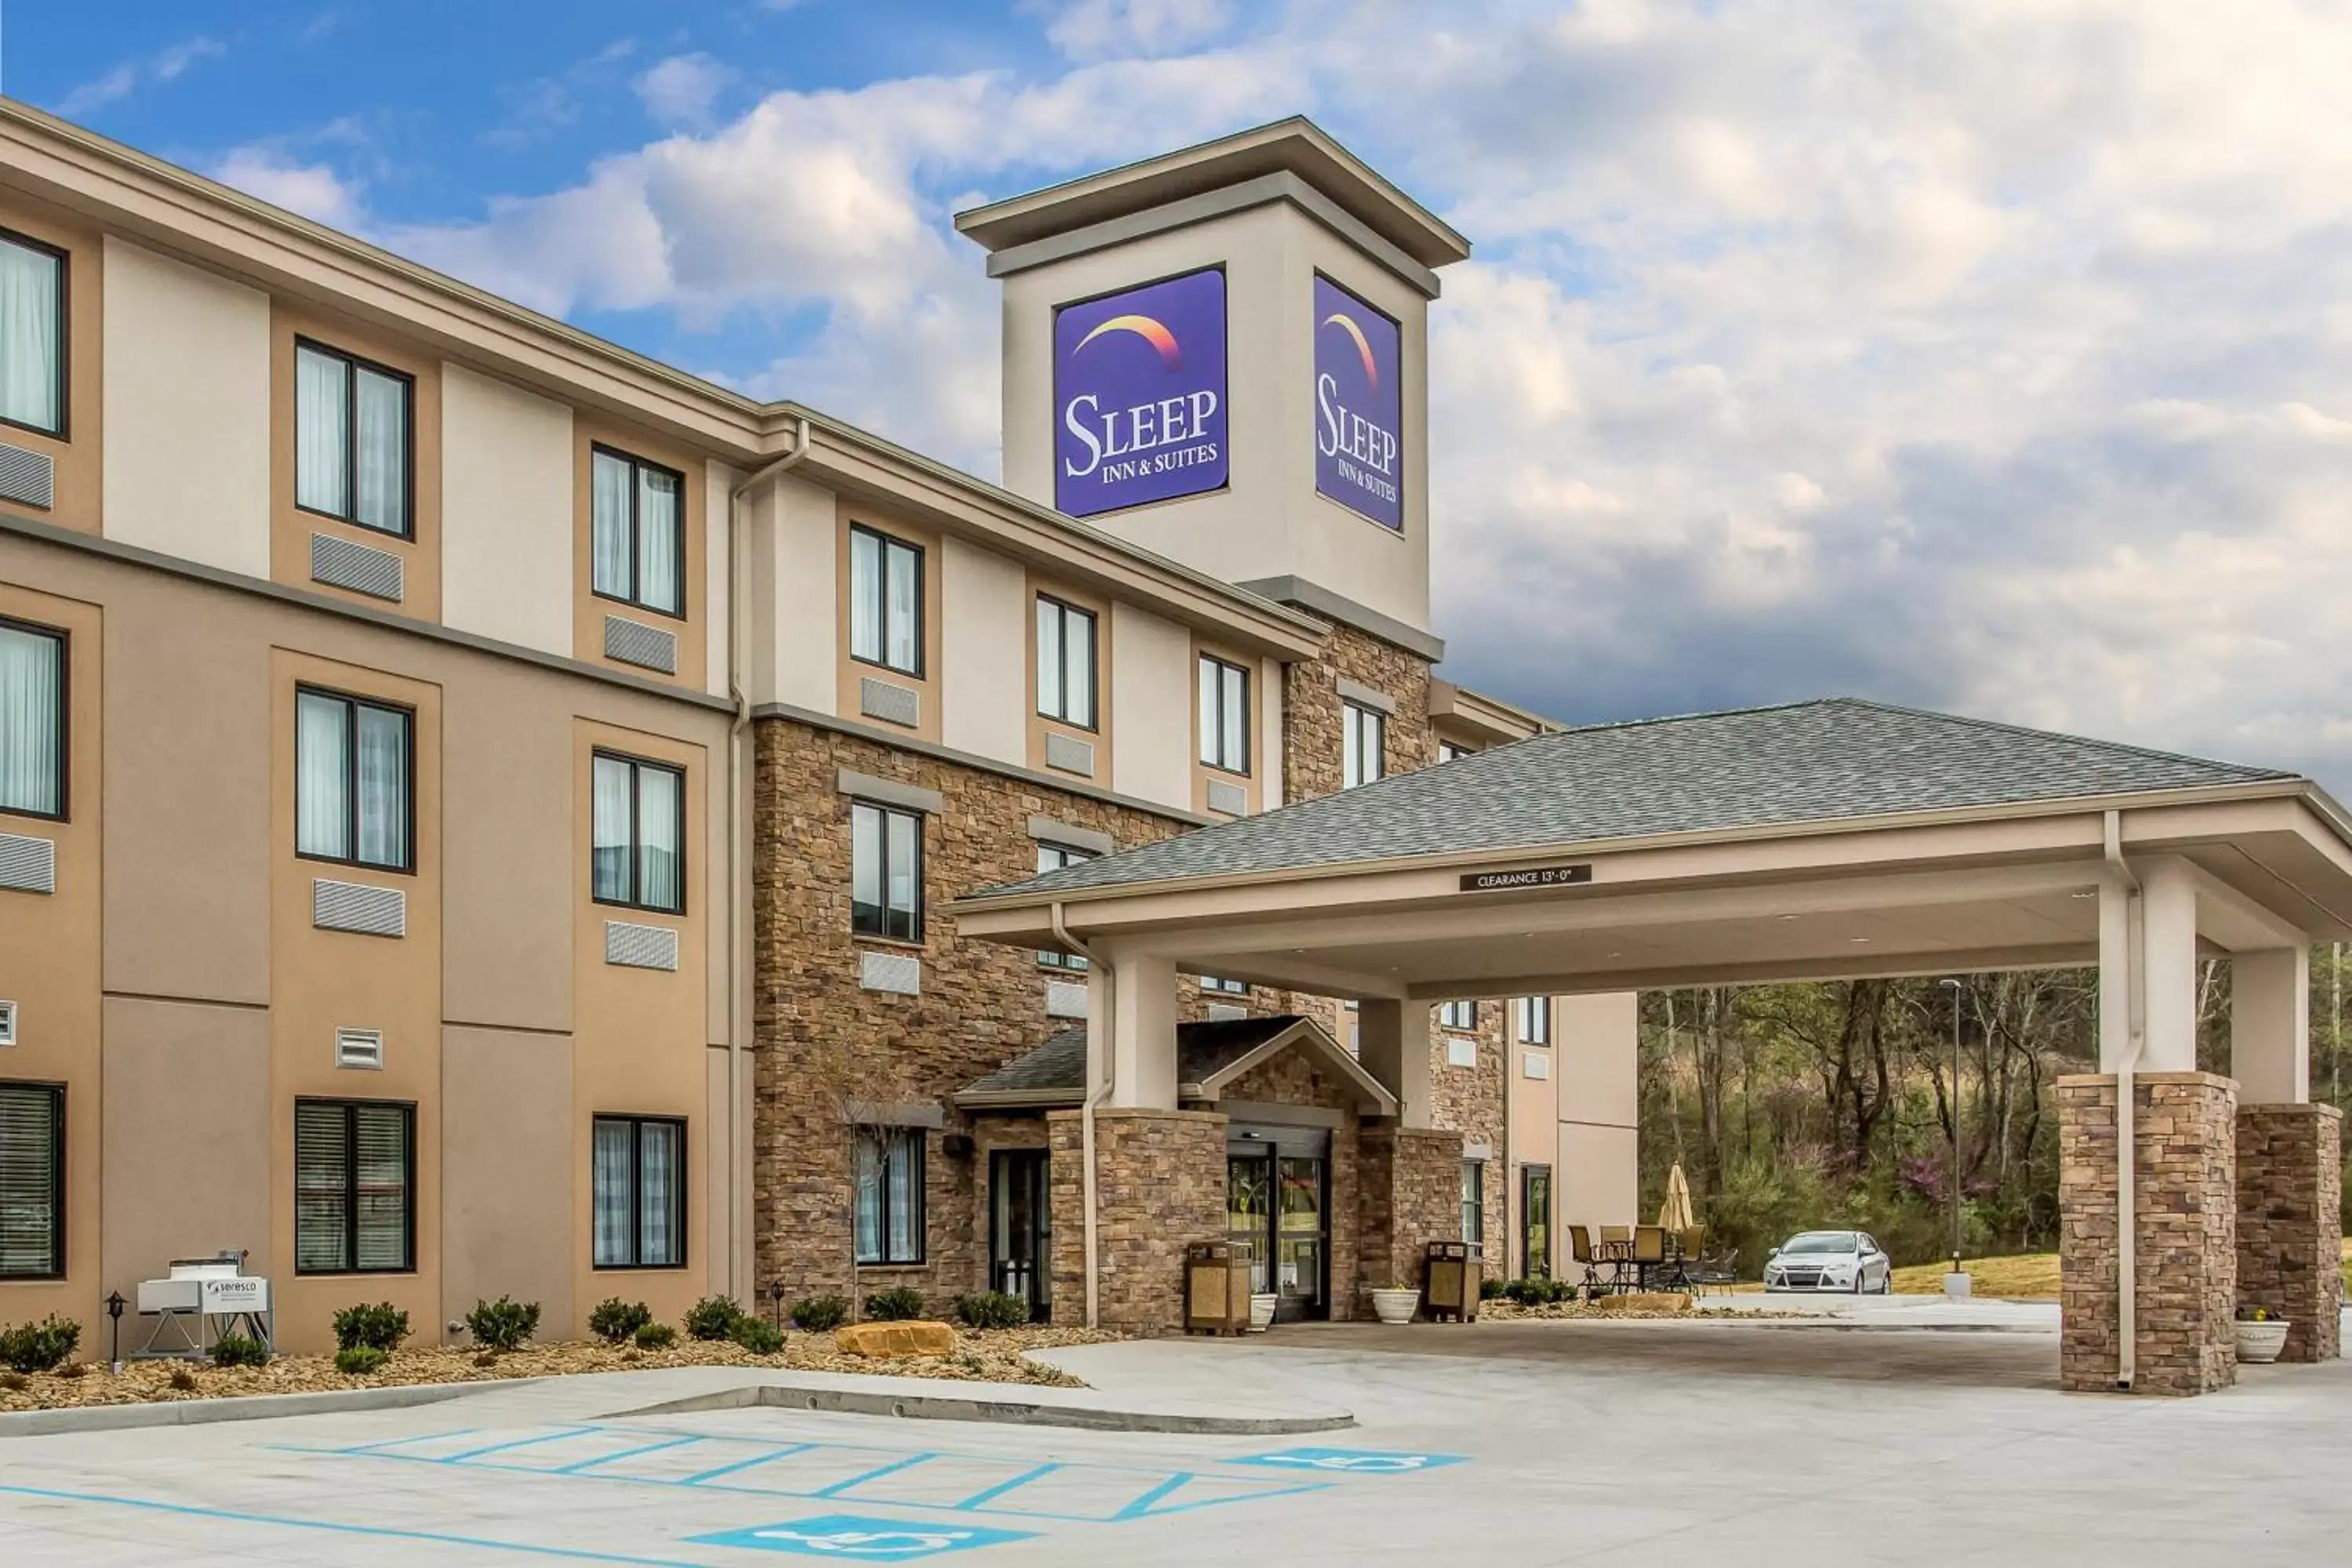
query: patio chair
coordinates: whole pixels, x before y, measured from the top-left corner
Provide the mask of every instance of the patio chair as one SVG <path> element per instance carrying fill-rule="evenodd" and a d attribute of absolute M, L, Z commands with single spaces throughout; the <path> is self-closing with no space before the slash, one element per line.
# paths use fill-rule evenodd
<path fill-rule="evenodd" d="M 1695 1225 L 1670 1233 L 1671 1245 L 1664 1277 L 1666 1288 L 1686 1290 L 1695 1297 L 1702 1293 L 1702 1263 L 1705 1226 Z"/>
<path fill-rule="evenodd" d="M 1650 1283 L 1650 1271 L 1664 1265 L 1666 1260 L 1666 1233 L 1663 1226 L 1643 1224 L 1633 1228 L 1631 1262 L 1634 1271 L 1638 1289 L 1647 1289 Z"/>
<path fill-rule="evenodd" d="M 1565 1227 L 1570 1243 L 1571 1260 L 1583 1269 L 1583 1284 L 1588 1296 L 1601 1294 L 1614 1289 L 1613 1281 L 1602 1279 L 1603 1268 L 1614 1268 L 1612 1264 L 1597 1257 L 1587 1228 L 1583 1224 L 1571 1224 Z"/>

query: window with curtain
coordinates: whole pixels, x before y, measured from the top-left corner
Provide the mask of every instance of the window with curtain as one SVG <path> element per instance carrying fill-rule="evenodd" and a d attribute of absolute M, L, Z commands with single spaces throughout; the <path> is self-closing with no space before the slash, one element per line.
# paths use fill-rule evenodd
<path fill-rule="evenodd" d="M 684 912 L 685 773 L 678 767 L 599 751 L 592 756 L 592 897 L 597 902 L 676 914 Z"/>
<path fill-rule="evenodd" d="M 593 1118 L 593 1267 L 599 1268 L 673 1268 L 686 1265 L 685 1121 L 677 1118 L 601 1115 Z"/>
<path fill-rule="evenodd" d="M 1465 1159 L 1462 1163 L 1461 1192 L 1461 1240 L 1473 1243 L 1483 1243 L 1483 1189 L 1484 1162 Z"/>
<path fill-rule="evenodd" d="M 1443 1003 L 1439 1009 L 1440 1026 L 1444 1029 L 1465 1032 L 1474 1031 L 1477 1028 L 1476 1004 L 1475 1000 L 1455 1000 Z"/>
<path fill-rule="evenodd" d="M 415 1270 L 415 1108 L 411 1104 L 372 1101 L 298 1100 L 295 1110 L 295 1268 L 298 1274 L 410 1272 Z"/>
<path fill-rule="evenodd" d="M 410 710 L 330 691 L 300 687 L 296 697 L 296 824 L 298 854 L 307 858 L 397 871 L 412 870 L 413 719 Z"/>
<path fill-rule="evenodd" d="M 1041 874 L 1095 858 L 1089 852 L 1063 846 L 1041 842 L 1037 846 L 1036 868 Z M 1036 956 L 1040 964 L 1074 971 L 1084 971 L 1088 963 L 1083 956 L 1040 949 Z"/>
<path fill-rule="evenodd" d="M 922 673 L 922 553 L 919 549 L 870 529 L 853 526 L 850 536 L 851 562 L 851 658 L 919 677 Z"/>
<path fill-rule="evenodd" d="M 1545 1165 L 1528 1165 L 1522 1168 L 1521 1235 L 1522 1278 L 1550 1279 L 1552 1272 L 1550 1235 L 1551 1218 L 1551 1169 Z"/>
<path fill-rule="evenodd" d="M 925 1135 L 921 1129 L 863 1130 L 856 1134 L 855 1229 L 856 1261 L 860 1264 L 919 1264 L 924 1261 L 925 1208 L 923 1186 Z"/>
<path fill-rule="evenodd" d="M 1244 668 L 1205 654 L 1198 660 L 1198 695 L 1199 761 L 1203 764 L 1238 774 L 1249 773 L 1249 734 L 1248 676 Z"/>
<path fill-rule="evenodd" d="M 63 632 L 0 619 L 0 812 L 58 818 L 66 816 L 66 637 Z"/>
<path fill-rule="evenodd" d="M 1039 715 L 1090 730 L 1097 726 L 1097 618 L 1095 614 L 1040 595 L 1035 605 L 1037 710 Z"/>
<path fill-rule="evenodd" d="M 50 1085 L 0 1083 L 0 1279 L 58 1279 L 64 1275 L 64 1089 Z"/>
<path fill-rule="evenodd" d="M 600 446 L 591 454 L 592 590 L 595 594 L 676 617 L 685 614 L 684 479 L 677 472 Z"/>
<path fill-rule="evenodd" d="M 1533 1044 L 1549 1044 L 1552 1037 L 1552 998 L 1547 997 L 1520 997 L 1514 1002 L 1516 1037 L 1519 1041 Z"/>
<path fill-rule="evenodd" d="M 296 503 L 300 509 L 404 538 L 411 533 L 413 381 L 409 376 L 314 342 L 298 341 L 295 353 Z"/>
<path fill-rule="evenodd" d="M 1384 777 L 1384 749 L 1385 716 L 1376 710 L 1352 703 L 1343 703 L 1343 787 L 1355 787 Z"/>
<path fill-rule="evenodd" d="M 20 235 L 0 229 L 0 422 L 59 437 L 66 435 L 66 253 Z"/>
<path fill-rule="evenodd" d="M 905 942 L 919 942 L 922 934 L 921 818 L 918 814 L 864 802 L 852 802 L 853 933 Z"/>

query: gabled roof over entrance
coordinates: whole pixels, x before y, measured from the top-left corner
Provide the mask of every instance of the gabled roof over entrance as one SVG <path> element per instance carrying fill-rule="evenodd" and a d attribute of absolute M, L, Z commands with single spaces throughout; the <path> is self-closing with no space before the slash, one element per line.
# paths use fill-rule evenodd
<path fill-rule="evenodd" d="M 1260 1064 L 1284 1050 L 1297 1047 L 1316 1055 L 1324 1066 L 1349 1082 L 1384 1114 L 1395 1114 L 1396 1100 L 1317 1022 L 1293 1014 L 1231 1020 L 1186 1023 L 1177 1026 L 1179 1095 L 1184 1100 L 1216 1100 L 1229 1086 Z M 1076 1105 L 1084 1100 L 1087 1053 L 1087 1031 L 1083 1026 L 1061 1030 L 1034 1050 L 968 1086 L 954 1098 L 966 1110 L 1045 1108 Z"/>

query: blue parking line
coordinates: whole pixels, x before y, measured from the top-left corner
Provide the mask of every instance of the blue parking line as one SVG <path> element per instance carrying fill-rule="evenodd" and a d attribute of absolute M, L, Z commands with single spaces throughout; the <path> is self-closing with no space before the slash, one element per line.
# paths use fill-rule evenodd
<path fill-rule="evenodd" d="M 806 1494 L 811 1499 L 830 1499 L 863 1484 L 911 1468 L 939 1456 L 931 1452 L 921 1452 L 886 1465 L 873 1470 L 827 1486 Z"/>
<path fill-rule="evenodd" d="M 430 1457 L 426 1462 L 448 1465 L 456 1465 L 472 1462 L 487 1455 L 504 1452 L 579 1436 L 595 1429 L 588 1426 L 573 1426 L 559 1432 L 493 1444 L 451 1455 Z M 387 1456 L 391 1458 L 409 1458 L 413 1456 Z"/>
<path fill-rule="evenodd" d="M 960 1510 L 978 1510 L 982 1505 L 1032 1481 L 1063 1468 L 1060 1462 L 1048 1462 L 1037 1466 L 1030 1470 L 975 1493 L 948 1507 Z"/>
<path fill-rule="evenodd" d="M 560 1474 L 575 1474 L 601 1465 L 703 1441 L 701 1437 L 690 1436 L 673 1438 L 613 1453 L 590 1458 L 557 1468 L 550 1473 Z"/>
<path fill-rule="evenodd" d="M 388 1447 L 467 1435 L 478 1430 L 475 1428 L 459 1428 L 440 1432 L 398 1436 L 332 1450 L 337 1453 L 358 1454 L 373 1453 Z"/>
<path fill-rule="evenodd" d="M 1111 1517 L 1113 1521 L 1123 1521 L 1145 1516 L 1150 1510 L 1151 1505 L 1172 1493 L 1195 1478 L 1192 1472 L 1178 1472 L 1169 1476 L 1160 1484 L 1123 1507 Z"/>
<path fill-rule="evenodd" d="M 778 1459 L 806 1452 L 819 1446 L 812 1442 L 774 1448 L 745 1459 L 724 1465 L 683 1479 L 674 1484 L 688 1486 L 697 1486 L 718 1478 L 767 1464 Z"/>

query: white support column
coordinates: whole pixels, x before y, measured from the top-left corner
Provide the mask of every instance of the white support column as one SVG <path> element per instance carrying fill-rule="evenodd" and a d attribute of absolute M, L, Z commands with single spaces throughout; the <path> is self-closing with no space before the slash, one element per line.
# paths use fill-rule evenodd
<path fill-rule="evenodd" d="M 1112 952 L 1108 972 L 1099 964 L 1089 973 L 1087 1035 L 1091 1083 L 1101 1083 L 1107 1057 L 1112 1082 L 1106 1102 L 1109 1106 L 1161 1110 L 1177 1110 L 1176 977 L 1172 960 Z"/>
<path fill-rule="evenodd" d="M 1359 1057 L 1363 1067 L 1399 1099 L 1401 1124 L 1409 1128 L 1433 1127 L 1433 1102 L 1431 1079 L 1431 1007 L 1426 1002 L 1403 1002 L 1367 998 L 1360 1002 L 1359 1014 Z"/>
<path fill-rule="evenodd" d="M 2231 1073 L 2239 1082 L 2242 1105 L 2304 1104 L 2309 1100 L 2308 948 L 2298 947 L 2236 952 L 2232 960 Z"/>
<path fill-rule="evenodd" d="M 2186 862 L 2175 858 L 2153 861 L 2144 872 L 2143 959 L 2145 965 L 2146 1047 L 2137 1069 L 2144 1073 L 2196 1071 L 2197 1066 L 2197 895 L 2193 871 Z"/>

